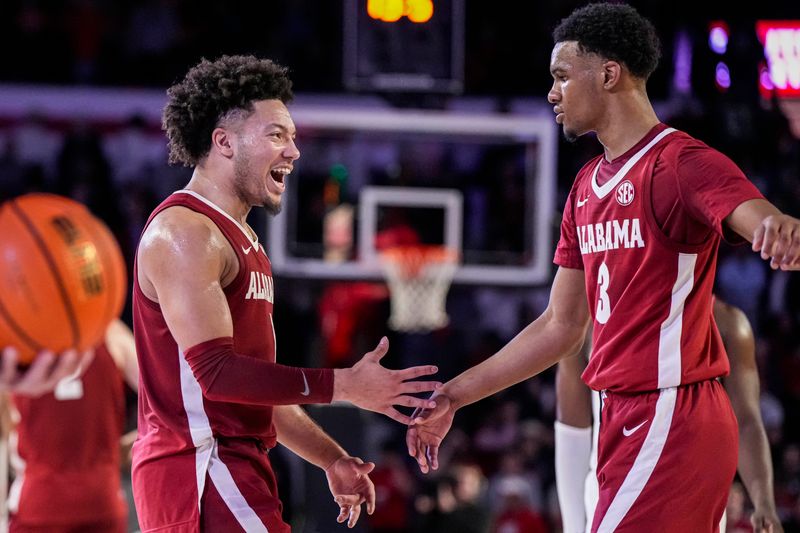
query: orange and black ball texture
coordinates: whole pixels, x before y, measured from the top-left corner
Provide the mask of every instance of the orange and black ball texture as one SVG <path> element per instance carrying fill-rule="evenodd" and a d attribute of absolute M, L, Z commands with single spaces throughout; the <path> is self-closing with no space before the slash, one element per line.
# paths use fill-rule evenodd
<path fill-rule="evenodd" d="M 58 353 L 71 348 L 82 350 L 93 347 L 101 340 L 110 321 L 118 316 L 124 304 L 127 288 L 125 264 L 119 247 L 108 228 L 82 205 L 70 199 L 54 195 L 37 193 L 19 197 L 0 204 L 0 347 L 13 346 L 20 351 L 20 362 L 29 363 L 39 350 L 48 349 Z"/>

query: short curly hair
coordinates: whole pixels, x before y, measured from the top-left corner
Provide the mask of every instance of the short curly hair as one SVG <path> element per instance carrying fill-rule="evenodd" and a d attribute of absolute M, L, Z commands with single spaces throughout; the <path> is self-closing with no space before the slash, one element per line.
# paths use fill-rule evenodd
<path fill-rule="evenodd" d="M 582 52 L 593 53 L 621 63 L 636 77 L 647 80 L 656 68 L 661 56 L 661 45 L 654 27 L 650 21 L 638 13 L 633 7 L 623 4 L 601 3 L 592 3 L 573 11 L 567 18 L 563 19 L 553 32 L 554 42 L 576 41 Z"/>
<path fill-rule="evenodd" d="M 231 56 L 223 56 L 213 61 L 202 59 L 199 64 L 190 69 L 183 80 L 167 89 L 168 101 L 162 114 L 162 127 L 168 137 L 169 151 L 169 162 L 194 167 L 207 156 L 211 147 L 211 133 L 231 111 L 253 112 L 253 102 L 263 100 L 278 99 L 287 104 L 293 97 L 287 69 L 270 60 L 249 56 Z"/>

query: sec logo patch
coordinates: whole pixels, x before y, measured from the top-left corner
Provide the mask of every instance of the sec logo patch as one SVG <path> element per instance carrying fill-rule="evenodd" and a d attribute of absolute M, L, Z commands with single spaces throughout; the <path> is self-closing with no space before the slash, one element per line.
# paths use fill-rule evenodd
<path fill-rule="evenodd" d="M 634 197 L 634 186 L 629 180 L 625 180 L 617 187 L 616 192 L 616 199 L 619 204 L 623 206 L 627 206 L 633 201 Z"/>

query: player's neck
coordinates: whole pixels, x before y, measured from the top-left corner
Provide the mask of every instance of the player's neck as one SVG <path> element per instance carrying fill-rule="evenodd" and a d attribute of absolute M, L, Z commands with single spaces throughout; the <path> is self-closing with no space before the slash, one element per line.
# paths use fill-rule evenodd
<path fill-rule="evenodd" d="M 609 107 L 606 121 L 597 131 L 597 136 L 604 148 L 606 160 L 611 161 L 627 152 L 647 135 L 660 121 L 652 107 L 646 94 L 636 94 L 623 98 L 618 98 Z"/>
<path fill-rule="evenodd" d="M 201 166 L 197 166 L 194 170 L 192 177 L 185 189 L 195 192 L 214 204 L 228 214 L 235 220 L 240 222 L 244 227 L 246 224 L 246 220 L 251 207 L 232 191 L 233 180 L 222 180 L 210 177 L 214 173 Z"/>

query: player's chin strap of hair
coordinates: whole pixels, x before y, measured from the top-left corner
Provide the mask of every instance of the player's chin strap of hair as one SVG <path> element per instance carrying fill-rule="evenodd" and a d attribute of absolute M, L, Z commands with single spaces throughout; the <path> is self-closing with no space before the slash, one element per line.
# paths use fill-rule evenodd
<path fill-rule="evenodd" d="M 333 370 L 290 367 L 254 357 L 242 355 L 235 352 L 233 338 L 229 337 L 221 337 L 206 341 L 191 347 L 182 353 L 201 389 L 205 398 L 214 401 L 263 405 L 287 405 L 317 403 L 330 403 L 333 393 Z"/>

